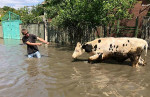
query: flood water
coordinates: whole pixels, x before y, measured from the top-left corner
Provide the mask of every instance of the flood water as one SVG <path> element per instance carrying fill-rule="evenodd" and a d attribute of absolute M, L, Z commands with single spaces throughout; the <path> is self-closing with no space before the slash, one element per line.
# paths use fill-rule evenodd
<path fill-rule="evenodd" d="M 73 61 L 71 57 L 73 50 L 71 47 L 65 47 L 59 46 L 52 44 L 48 46 L 43 45 L 39 47 L 40 52 L 43 58 L 39 59 L 35 58 L 29 60 L 26 55 L 26 45 L 22 45 L 22 42 L 19 40 L 6 40 L 0 39 L 0 97 L 150 97 L 150 57 L 150 51 L 148 51 L 147 62 L 147 66 L 141 66 L 138 68 L 134 68 L 130 66 L 128 60 L 122 64 L 115 62 L 111 61 L 107 62 L 90 64 L 87 61 L 88 55 L 86 54 L 80 57 L 77 61 Z"/>

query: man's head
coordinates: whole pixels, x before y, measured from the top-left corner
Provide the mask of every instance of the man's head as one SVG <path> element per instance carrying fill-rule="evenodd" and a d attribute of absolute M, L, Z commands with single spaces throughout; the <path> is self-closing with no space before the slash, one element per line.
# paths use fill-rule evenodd
<path fill-rule="evenodd" d="M 27 30 L 26 29 L 22 29 L 21 34 L 22 32 L 22 35 L 29 37 L 29 34 Z"/>

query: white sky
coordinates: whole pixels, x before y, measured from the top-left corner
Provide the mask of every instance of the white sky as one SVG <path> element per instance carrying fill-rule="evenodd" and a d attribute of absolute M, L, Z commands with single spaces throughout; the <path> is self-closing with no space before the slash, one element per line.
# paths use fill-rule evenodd
<path fill-rule="evenodd" d="M 26 6 L 30 6 L 39 4 L 43 2 L 45 0 L 0 0 L 0 8 L 2 8 L 4 6 L 8 6 L 16 9 Z"/>

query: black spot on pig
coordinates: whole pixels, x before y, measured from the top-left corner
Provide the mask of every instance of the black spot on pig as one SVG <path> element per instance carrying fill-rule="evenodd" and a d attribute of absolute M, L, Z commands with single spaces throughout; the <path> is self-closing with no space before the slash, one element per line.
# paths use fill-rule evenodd
<path fill-rule="evenodd" d="M 112 44 L 110 44 L 110 48 L 112 48 Z"/>
<path fill-rule="evenodd" d="M 85 44 L 87 45 L 83 45 L 82 48 L 86 50 L 84 51 L 89 53 L 90 51 L 91 53 L 93 48 L 91 44 Z"/>
<path fill-rule="evenodd" d="M 97 45 L 94 46 L 94 51 L 96 51 L 97 47 Z"/>
<path fill-rule="evenodd" d="M 98 40 L 98 43 L 102 42 L 100 41 L 102 40 Z"/>
<path fill-rule="evenodd" d="M 116 49 L 119 47 L 117 44 Z"/>

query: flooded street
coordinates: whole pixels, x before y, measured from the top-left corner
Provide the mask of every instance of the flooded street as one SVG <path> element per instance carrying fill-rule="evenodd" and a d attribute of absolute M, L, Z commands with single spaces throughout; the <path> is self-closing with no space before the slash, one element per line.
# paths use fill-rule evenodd
<path fill-rule="evenodd" d="M 27 59 L 26 46 L 21 44 L 23 43 L 19 40 L 6 40 L 0 39 L 0 97 L 149 97 L 150 93 L 150 51 L 148 51 L 147 62 L 147 66 L 141 66 L 138 68 L 134 68 L 130 66 L 128 60 L 124 63 L 120 64 L 116 62 L 110 62 L 90 64 L 87 61 L 88 56 L 89 55 L 85 54 L 79 58 L 80 60 L 74 62 L 71 56 L 73 52 L 72 48 L 66 47 L 57 46 L 53 44 L 48 46 L 44 45 L 39 47 L 40 52 L 43 58 L 39 59 L 35 58 L 31 59 Z"/>

